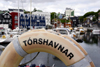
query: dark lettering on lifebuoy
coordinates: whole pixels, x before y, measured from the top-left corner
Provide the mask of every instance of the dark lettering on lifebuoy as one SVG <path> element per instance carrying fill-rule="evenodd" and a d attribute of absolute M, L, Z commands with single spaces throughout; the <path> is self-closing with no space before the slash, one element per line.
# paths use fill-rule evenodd
<path fill-rule="evenodd" d="M 39 40 L 38 44 L 42 44 L 42 38 L 39 38 Z"/>
<path fill-rule="evenodd" d="M 61 44 L 58 48 L 59 51 L 60 49 L 61 53 L 64 49 L 64 46 L 63 48 Z"/>
<path fill-rule="evenodd" d="M 27 40 L 26 40 L 24 41 L 23 41 L 25 45 L 26 46 L 27 46 L 26 43 Z"/>
<path fill-rule="evenodd" d="M 41 44 L 45 45 L 50 46 L 56 49 L 57 47 L 57 51 L 58 50 L 66 55 L 67 58 L 68 56 L 70 61 L 74 56 L 75 55 L 67 50 L 69 49 L 65 49 L 65 47 L 61 45 L 58 44 L 60 43 L 57 43 L 51 40 L 51 42 L 49 39 L 45 39 L 39 38 L 40 39 L 35 38 L 31 39 L 30 38 L 27 40 L 23 41 L 23 42 L 25 46 L 29 45 L 33 45 L 31 44 L 36 45 L 34 44 L 43 45 Z"/>
<path fill-rule="evenodd" d="M 70 53 L 66 56 L 71 58 L 68 59 L 72 60 L 70 59 L 73 58 L 75 56 L 71 53 Z"/>
<path fill-rule="evenodd" d="M 65 50 L 61 53 L 65 53 L 66 57 L 68 53 L 68 49 Z"/>
<path fill-rule="evenodd" d="M 32 45 L 32 41 L 29 37 L 29 40 L 26 42 L 30 45 Z"/>
<path fill-rule="evenodd" d="M 54 43 L 54 48 L 58 48 L 56 47 L 60 44 L 58 42 L 57 45 L 55 41 Z"/>
<path fill-rule="evenodd" d="M 49 41 L 51 42 L 47 45 L 53 47 L 53 41 Z"/>
<path fill-rule="evenodd" d="M 44 44 L 48 45 L 48 40 L 44 39 L 43 41 L 43 45 L 46 45 Z"/>
<path fill-rule="evenodd" d="M 37 44 L 37 39 L 35 37 L 33 40 L 33 44 Z"/>

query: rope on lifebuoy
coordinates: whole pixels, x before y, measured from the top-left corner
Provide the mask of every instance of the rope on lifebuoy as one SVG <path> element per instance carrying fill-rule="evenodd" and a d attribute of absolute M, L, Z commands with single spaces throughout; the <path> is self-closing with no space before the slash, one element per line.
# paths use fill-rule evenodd
<path fill-rule="evenodd" d="M 22 66 L 27 64 L 31 62 L 38 56 L 40 52 L 38 52 L 34 58 L 33 58 L 29 61 L 25 63 L 18 65 L 21 66 Z"/>

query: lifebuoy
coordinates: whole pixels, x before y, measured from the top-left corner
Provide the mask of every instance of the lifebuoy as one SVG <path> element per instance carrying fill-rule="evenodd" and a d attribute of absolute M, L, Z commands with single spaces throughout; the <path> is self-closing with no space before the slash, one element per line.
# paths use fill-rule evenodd
<path fill-rule="evenodd" d="M 95 67 L 92 61 L 89 57 L 90 56 L 84 56 L 88 54 L 86 52 L 81 46 L 77 45 L 79 48 L 78 48 L 69 41 L 63 37 L 66 37 L 64 36 L 58 35 L 54 34 L 42 29 L 39 30 L 32 30 L 23 34 L 11 42 L 6 48 L 1 55 L 0 60 L 0 67 L 18 67 L 19 64 L 24 57 L 28 54 L 36 52 L 46 52 L 52 54 L 56 56 L 65 63 L 66 66 L 70 66 L 81 67 L 79 66 L 86 67 Z M 71 41 L 74 43 L 76 43 L 73 40 Z M 70 40 L 72 39 L 70 38 L 69 38 Z M 81 47 L 82 51 L 80 49 Z M 88 59 L 88 60 L 86 59 L 87 57 Z M 92 62 L 91 64 L 89 63 Z M 67 36 L 66 38 L 68 38 Z"/>

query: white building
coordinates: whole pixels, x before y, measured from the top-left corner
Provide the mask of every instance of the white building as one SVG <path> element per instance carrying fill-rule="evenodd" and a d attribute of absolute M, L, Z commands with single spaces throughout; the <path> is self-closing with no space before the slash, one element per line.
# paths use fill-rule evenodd
<path fill-rule="evenodd" d="M 74 15 L 74 10 L 70 8 L 66 8 L 65 13 L 65 18 L 68 19 L 68 17 L 73 17 Z"/>
<path fill-rule="evenodd" d="M 46 25 L 51 25 L 50 20 L 50 13 L 46 12 L 33 12 L 32 14 L 34 15 L 45 16 Z"/>

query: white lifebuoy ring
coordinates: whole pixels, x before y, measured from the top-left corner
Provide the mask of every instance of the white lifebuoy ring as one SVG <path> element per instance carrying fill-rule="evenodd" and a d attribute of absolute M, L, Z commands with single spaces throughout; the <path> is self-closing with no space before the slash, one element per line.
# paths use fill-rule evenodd
<path fill-rule="evenodd" d="M 0 67 L 18 67 L 19 64 L 24 57 L 28 54 L 36 52 L 46 52 L 52 54 L 56 56 L 67 66 L 71 66 L 80 67 L 82 64 L 83 66 L 81 67 L 95 67 L 93 63 L 87 54 L 85 50 L 81 49 L 83 50 L 81 51 L 78 49 L 77 49 L 75 45 L 74 45 L 70 42 L 64 38 L 66 36 L 61 36 L 54 34 L 47 32 L 49 31 L 43 30 L 39 29 L 41 30 L 32 30 L 23 34 L 11 42 L 6 48 L 1 55 L 0 60 Z M 85 59 L 88 58 L 88 60 Z M 91 64 L 89 63 L 92 62 Z M 82 48 L 81 46 L 80 48 Z M 86 54 L 83 54 L 84 53 Z M 85 56 L 86 55 L 88 56 Z"/>

